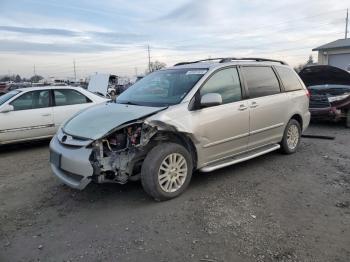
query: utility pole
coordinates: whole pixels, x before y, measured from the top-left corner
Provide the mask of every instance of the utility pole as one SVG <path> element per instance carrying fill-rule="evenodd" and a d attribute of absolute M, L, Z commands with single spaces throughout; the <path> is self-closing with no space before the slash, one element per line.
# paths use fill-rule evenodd
<path fill-rule="evenodd" d="M 136 66 L 135 68 L 135 75 L 137 78 L 138 74 L 138 70 Z"/>
<path fill-rule="evenodd" d="M 150 52 L 150 47 L 148 44 L 148 64 L 149 74 L 151 71 L 151 67 Z"/>
<path fill-rule="evenodd" d="M 348 29 L 348 23 L 349 19 L 348 8 L 347 11 L 346 20 L 345 35 L 345 39 L 347 39 Z"/>
<path fill-rule="evenodd" d="M 76 82 L 76 63 L 74 58 L 73 63 L 74 70 L 74 74 L 75 84 Z"/>
<path fill-rule="evenodd" d="M 36 75 L 36 67 L 34 63 L 34 66 L 33 71 L 35 77 Z"/>

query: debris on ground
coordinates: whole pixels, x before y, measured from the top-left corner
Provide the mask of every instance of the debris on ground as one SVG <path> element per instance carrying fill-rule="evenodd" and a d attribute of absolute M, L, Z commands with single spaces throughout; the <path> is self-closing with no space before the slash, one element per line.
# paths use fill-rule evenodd
<path fill-rule="evenodd" d="M 337 202 L 335 205 L 336 207 L 343 208 L 349 208 L 350 206 L 350 201 L 345 201 L 341 202 Z"/>

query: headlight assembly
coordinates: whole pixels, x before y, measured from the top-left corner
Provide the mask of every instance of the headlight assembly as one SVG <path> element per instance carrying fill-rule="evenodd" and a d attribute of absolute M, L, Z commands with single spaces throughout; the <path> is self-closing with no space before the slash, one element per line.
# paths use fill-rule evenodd
<path fill-rule="evenodd" d="M 337 101 L 343 100 L 349 97 L 350 95 L 349 93 L 347 93 L 345 94 L 337 96 L 334 96 L 328 97 L 328 101 L 331 103 Z"/>

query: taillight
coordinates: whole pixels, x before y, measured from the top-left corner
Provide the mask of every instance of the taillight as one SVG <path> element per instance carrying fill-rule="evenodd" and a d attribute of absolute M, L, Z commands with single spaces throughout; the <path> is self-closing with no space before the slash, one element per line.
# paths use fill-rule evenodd
<path fill-rule="evenodd" d="M 310 98 L 311 94 L 309 90 L 307 88 L 306 90 L 306 94 L 308 98 Z"/>

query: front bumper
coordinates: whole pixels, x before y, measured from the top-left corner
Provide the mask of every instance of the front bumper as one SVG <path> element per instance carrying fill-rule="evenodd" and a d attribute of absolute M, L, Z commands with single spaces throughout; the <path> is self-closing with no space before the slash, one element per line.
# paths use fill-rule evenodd
<path fill-rule="evenodd" d="M 338 120 L 342 118 L 343 116 L 342 111 L 338 109 L 335 107 L 326 107 L 324 108 L 310 108 L 311 117 L 314 119 L 327 120 Z"/>
<path fill-rule="evenodd" d="M 91 181 L 91 178 L 93 174 L 93 168 L 89 160 L 92 150 L 88 148 L 84 147 L 69 146 L 61 144 L 55 135 L 50 142 L 50 162 L 53 173 L 60 180 L 67 185 L 73 188 L 81 190 L 85 188 Z"/>

